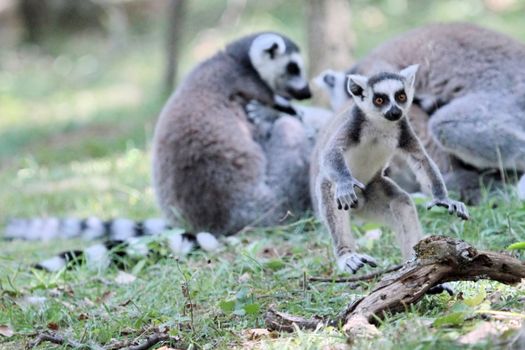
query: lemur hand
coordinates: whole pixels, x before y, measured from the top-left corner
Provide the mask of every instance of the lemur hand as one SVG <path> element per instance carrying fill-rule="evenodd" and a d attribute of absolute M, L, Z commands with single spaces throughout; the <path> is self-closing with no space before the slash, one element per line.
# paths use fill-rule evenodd
<path fill-rule="evenodd" d="M 264 123 L 273 123 L 279 116 L 279 112 L 272 108 L 263 104 L 256 100 L 251 100 L 245 105 L 245 110 L 248 120 L 252 123 L 256 125 L 260 125 Z"/>
<path fill-rule="evenodd" d="M 336 184 L 335 198 L 339 209 L 349 210 L 349 208 L 353 208 L 357 207 L 358 199 L 354 189 L 354 187 L 357 187 L 364 191 L 366 186 L 354 178 L 351 178 L 350 180 L 343 183 Z"/>
<path fill-rule="evenodd" d="M 469 215 L 468 210 L 463 202 L 453 200 L 449 198 L 445 198 L 443 199 L 434 199 L 427 204 L 427 210 L 430 210 L 432 207 L 437 206 L 443 207 L 448 209 L 449 214 L 455 214 L 459 217 L 464 220 L 469 220 Z"/>
<path fill-rule="evenodd" d="M 342 255 L 337 258 L 337 264 L 340 270 L 347 272 L 355 273 L 366 264 L 372 267 L 377 267 L 377 263 L 374 258 L 370 257 L 369 255 L 356 253 L 357 252 L 350 252 Z"/>

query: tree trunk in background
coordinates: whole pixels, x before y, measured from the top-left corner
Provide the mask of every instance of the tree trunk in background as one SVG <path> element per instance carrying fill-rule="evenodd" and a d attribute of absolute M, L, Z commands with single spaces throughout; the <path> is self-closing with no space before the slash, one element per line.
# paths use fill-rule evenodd
<path fill-rule="evenodd" d="M 166 62 L 164 87 L 164 91 L 168 94 L 172 92 L 176 78 L 180 44 L 181 40 L 182 26 L 182 22 L 185 16 L 186 4 L 186 0 L 170 0 L 168 8 L 168 27 L 166 53 Z"/>
<path fill-rule="evenodd" d="M 352 29 L 350 0 L 308 0 L 306 8 L 308 41 L 308 48 L 309 68 L 310 76 L 313 77 L 328 68 L 345 70 L 349 68 L 353 62 L 354 34 Z"/>
<path fill-rule="evenodd" d="M 40 42 L 45 31 L 49 29 L 50 24 L 49 1 L 45 0 L 19 0 L 18 9 L 24 27 L 25 33 L 24 40 L 31 43 L 35 43 Z"/>

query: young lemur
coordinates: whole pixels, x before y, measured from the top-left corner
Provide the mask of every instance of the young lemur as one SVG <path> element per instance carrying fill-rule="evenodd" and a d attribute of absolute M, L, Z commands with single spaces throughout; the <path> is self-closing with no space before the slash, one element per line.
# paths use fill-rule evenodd
<path fill-rule="evenodd" d="M 347 210 L 352 209 L 351 213 L 364 218 L 377 220 L 391 227 L 395 232 L 403 257 L 407 258 L 413 253 L 413 246 L 423 237 L 416 209 L 411 197 L 383 173 L 394 154 L 404 155 L 423 187 L 427 187 L 433 196 L 433 200 L 427 205 L 428 209 L 437 206 L 447 207 L 449 214 L 454 214 L 466 220 L 470 217 L 464 203 L 450 199 L 438 168 L 426 152 L 411 126 L 407 117 L 414 95 L 414 84 L 418 65 L 412 65 L 396 73 L 379 73 L 368 78 L 360 75 L 349 75 L 347 89 L 355 103 L 351 110 L 333 118 L 318 141 L 312 163 L 311 180 L 313 184 L 313 197 L 318 213 L 332 235 L 338 268 L 354 273 L 366 264 L 376 266 L 375 260 L 370 256 L 356 252 L 353 238 L 350 229 L 350 217 Z"/>

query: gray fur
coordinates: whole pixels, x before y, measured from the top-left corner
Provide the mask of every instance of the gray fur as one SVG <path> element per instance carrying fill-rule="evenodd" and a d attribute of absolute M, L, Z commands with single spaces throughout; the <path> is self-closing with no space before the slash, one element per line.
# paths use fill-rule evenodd
<path fill-rule="evenodd" d="M 311 193 L 316 211 L 332 235 L 337 263 L 340 268 L 354 273 L 365 264 L 375 266 L 375 259 L 357 252 L 350 228 L 350 215 L 343 210 L 351 209 L 352 214 L 383 223 L 391 227 L 395 231 L 398 244 L 404 257 L 408 258 L 413 252 L 413 246 L 423 237 L 416 209 L 410 196 L 384 173 L 392 157 L 396 154 L 405 158 L 423 186 L 427 188 L 434 198 L 427 207 L 442 206 L 463 219 L 468 219 L 468 212 L 463 203 L 449 199 L 445 185 L 438 168 L 428 155 L 410 125 L 407 114 L 410 109 L 414 93 L 414 81 L 417 67 L 411 66 L 398 73 L 380 73 L 369 78 L 357 75 L 349 75 L 348 90 L 355 102 L 351 111 L 338 115 L 331 120 L 321 135 L 315 147 L 311 168 Z M 378 103 L 378 96 L 382 97 L 382 103 Z"/>
<path fill-rule="evenodd" d="M 479 184 L 486 181 L 485 169 L 503 169 L 521 172 L 525 171 L 525 67 L 523 61 L 525 54 L 525 45 L 505 35 L 470 24 L 460 23 L 431 25 L 413 30 L 387 42 L 373 51 L 352 68 L 353 72 L 360 74 L 372 74 L 385 70 L 396 70 L 408 64 L 420 64 L 416 85 L 416 101 L 423 111 L 412 118 L 416 131 L 443 172 L 450 187 L 460 190 L 463 197 L 474 202 L 479 200 Z M 468 170 L 473 178 L 464 175 Z M 415 123 L 414 117 L 420 118 Z"/>
<path fill-rule="evenodd" d="M 249 101 L 255 100 L 264 105 L 272 106 L 276 96 L 295 97 L 290 93 L 291 79 L 278 79 L 272 90 L 267 82 L 261 78 L 249 55 L 251 45 L 258 35 L 254 35 L 230 44 L 225 52 L 221 52 L 197 66 L 180 85 L 163 110 L 157 123 L 153 145 L 153 179 L 155 192 L 160 206 L 167 218 L 172 222 L 177 222 L 179 214 L 196 230 L 206 230 L 216 234 L 232 234 L 248 225 L 275 225 L 290 211 L 295 214 L 303 213 L 309 206 L 307 186 L 309 159 L 308 140 L 303 126 L 298 119 L 284 115 L 268 125 L 262 133 L 248 120 L 245 109 Z M 286 45 L 284 56 L 267 57 L 263 59 L 275 59 L 276 66 L 286 78 L 286 57 L 297 60 L 297 46 L 280 34 Z M 303 91 L 294 91 L 301 97 L 306 97 Z"/>

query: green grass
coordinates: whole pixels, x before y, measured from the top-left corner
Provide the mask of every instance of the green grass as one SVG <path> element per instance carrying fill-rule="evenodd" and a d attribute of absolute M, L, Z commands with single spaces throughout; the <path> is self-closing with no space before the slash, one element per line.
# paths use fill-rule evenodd
<path fill-rule="evenodd" d="M 0 349 L 18 349 L 34 337 L 34 333 L 58 326 L 58 332 L 85 343 L 107 344 L 117 340 L 144 338 L 143 331 L 158 326 L 168 326 L 171 334 L 180 336 L 182 345 L 195 348 L 218 349 L 253 347 L 269 349 L 318 349 L 328 344 L 344 344 L 346 339 L 339 329 L 323 329 L 313 332 L 284 333 L 249 341 L 246 330 L 264 327 L 263 313 L 272 303 L 279 310 L 302 315 L 334 316 L 351 300 L 367 293 L 374 283 L 350 291 L 343 283 L 302 283 L 304 276 L 327 276 L 335 274 L 330 239 L 324 229 L 310 217 L 289 226 L 257 230 L 242 234 L 237 244 L 225 244 L 221 250 L 212 254 L 197 252 L 180 261 L 168 254 L 160 238 L 154 258 L 125 260 L 126 270 L 138 278 L 125 286 L 114 281 L 119 271 L 113 267 L 106 271 L 91 271 L 82 266 L 55 274 L 42 273 L 31 269 L 31 264 L 62 250 L 86 246 L 82 241 L 40 242 L 0 242 L 0 325 L 10 325 L 16 333 L 12 338 L 0 337 Z M 116 50 L 103 40 L 87 36 L 52 42 L 40 49 L 10 47 L 0 53 L 0 224 L 4 224 L 8 218 L 51 215 L 84 217 L 94 215 L 104 218 L 122 216 L 141 219 L 158 215 L 150 182 L 149 147 L 156 118 L 165 99 L 160 90 L 162 59 L 161 25 L 132 36 L 126 46 Z M 428 296 L 405 312 L 390 316 L 380 325 L 381 338 L 356 343 L 359 349 L 459 349 L 458 339 L 485 320 L 477 311 L 488 309 L 524 314 L 525 285 L 510 287 L 491 282 L 469 282 L 456 284 L 457 296 Z M 497 14 L 483 10 L 482 0 L 429 2 L 394 0 L 369 1 L 359 0 L 353 4 L 357 42 L 356 52 L 359 57 L 388 37 L 424 22 L 442 20 L 469 20 L 501 30 L 525 41 L 525 27 L 522 22 L 523 1 L 518 1 L 510 11 Z M 181 69 L 185 71 L 233 37 L 252 31 L 269 28 L 284 32 L 305 43 L 301 16 L 297 14 L 298 2 L 270 2 L 257 6 L 250 3 L 239 25 L 203 32 L 204 26 L 216 25 L 225 2 L 197 0 L 191 11 Z M 482 249 L 502 250 L 512 243 L 525 240 L 525 204 L 519 202 L 510 191 L 488 196 L 479 207 L 471 208 L 472 221 L 462 222 L 437 209 L 428 212 L 418 203 L 422 223 L 426 233 L 436 233 L 464 239 Z M 384 229 L 380 240 L 365 240 L 365 233 L 375 225 L 354 226 L 362 251 L 378 258 L 384 267 L 401 261 L 391 231 Z M 478 305 L 468 306 L 462 298 L 480 298 Z M 495 345 L 483 341 L 473 348 L 490 349 Z M 516 323 L 517 315 L 498 322 L 504 325 Z M 42 303 L 27 303 L 27 297 L 42 297 Z M 459 325 L 450 325 L 460 317 L 467 319 Z M 44 343 L 39 348 L 57 348 Z"/>

